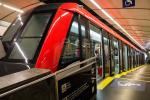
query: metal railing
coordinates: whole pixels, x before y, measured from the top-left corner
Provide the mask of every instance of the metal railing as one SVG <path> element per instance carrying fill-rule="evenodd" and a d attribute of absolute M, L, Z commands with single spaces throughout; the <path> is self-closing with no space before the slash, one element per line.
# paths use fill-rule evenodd
<path fill-rule="evenodd" d="M 83 97 L 82 94 L 83 94 L 88 91 L 91 91 L 93 87 L 95 87 L 96 86 L 92 83 L 94 78 L 93 77 L 93 73 L 92 71 L 96 62 L 96 57 L 92 57 L 83 61 L 78 61 L 68 66 L 67 67 L 52 74 L 51 74 L 49 70 L 45 69 L 38 69 L 34 68 L 16 73 L 0 77 L 0 100 L 24 100 L 29 99 L 36 100 L 40 100 L 40 98 L 43 98 L 45 100 L 61 100 L 67 98 L 71 99 L 72 97 L 72 100 L 76 98 Z M 76 81 L 80 81 L 77 84 L 79 86 L 76 86 Z M 70 91 L 71 89 L 72 93 Z M 92 92 L 91 95 L 93 95 Z M 78 90 L 81 89 L 83 90 Z M 68 93 L 67 95 L 65 94 Z"/>

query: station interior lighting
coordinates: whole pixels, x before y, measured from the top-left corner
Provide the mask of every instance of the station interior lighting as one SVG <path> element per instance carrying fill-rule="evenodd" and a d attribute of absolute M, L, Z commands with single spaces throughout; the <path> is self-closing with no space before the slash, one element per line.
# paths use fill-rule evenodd
<path fill-rule="evenodd" d="M 1 3 L 0 2 L 0 6 L 3 6 L 4 7 L 12 10 L 20 13 L 24 13 L 24 11 L 20 9 L 14 7 Z"/>
<path fill-rule="evenodd" d="M 107 13 L 95 0 L 90 0 L 91 3 L 99 9 L 100 9 L 102 13 L 106 16 L 115 24 L 124 32 L 128 35 L 130 39 L 131 39 L 143 49 L 145 50 L 145 48 L 136 41 L 124 28 L 115 20 L 114 19 L 114 18 Z"/>

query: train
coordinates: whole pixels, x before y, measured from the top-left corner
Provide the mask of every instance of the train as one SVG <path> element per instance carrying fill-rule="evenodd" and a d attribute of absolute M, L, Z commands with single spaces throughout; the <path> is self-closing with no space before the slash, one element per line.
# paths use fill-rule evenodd
<path fill-rule="evenodd" d="M 41 5 L 18 16 L 9 27 L 5 33 L 1 40 L 1 46 L 3 53 L 1 57 L 0 64 L 0 76 L 2 76 L 25 70 L 32 68 L 38 68 L 49 69 L 51 73 L 53 73 L 66 67 L 72 64 L 78 63 L 85 60 L 89 59 L 96 56 L 96 65 L 95 63 L 96 71 L 96 76 L 99 80 L 104 78 L 108 76 L 112 76 L 121 72 L 126 71 L 133 68 L 144 64 L 144 53 L 131 43 L 123 37 L 113 30 L 110 27 L 93 15 L 82 6 L 76 3 L 70 2 L 68 3 L 52 3 Z M 86 64 L 80 65 L 80 67 L 86 66 Z"/>

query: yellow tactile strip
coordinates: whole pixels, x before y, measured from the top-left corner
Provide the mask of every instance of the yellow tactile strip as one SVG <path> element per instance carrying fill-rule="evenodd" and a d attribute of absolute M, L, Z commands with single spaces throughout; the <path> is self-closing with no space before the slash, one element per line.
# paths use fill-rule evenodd
<path fill-rule="evenodd" d="M 125 72 L 123 72 L 112 77 L 108 77 L 103 80 L 97 85 L 97 89 L 100 90 L 102 90 L 114 80 L 114 79 L 119 78 L 124 75 L 126 75 L 126 74 L 134 71 L 144 66 L 144 65 L 137 67 Z"/>

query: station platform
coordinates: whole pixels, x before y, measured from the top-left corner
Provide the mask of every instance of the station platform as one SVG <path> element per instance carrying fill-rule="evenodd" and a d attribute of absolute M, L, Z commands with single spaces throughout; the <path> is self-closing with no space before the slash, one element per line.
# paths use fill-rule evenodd
<path fill-rule="evenodd" d="M 97 100 L 149 100 L 150 88 L 150 65 L 144 65 L 126 72 L 124 72 L 113 77 L 109 77 L 105 79 L 101 82 L 98 84 L 97 89 Z"/>

